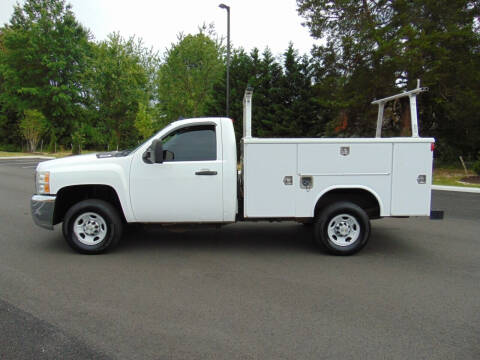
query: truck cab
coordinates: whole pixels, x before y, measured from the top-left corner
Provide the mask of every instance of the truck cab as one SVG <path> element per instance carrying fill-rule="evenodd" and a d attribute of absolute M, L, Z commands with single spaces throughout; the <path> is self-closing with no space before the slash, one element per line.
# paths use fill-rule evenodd
<path fill-rule="evenodd" d="M 205 119 L 181 120 L 173 123 L 158 134 L 151 140 L 160 140 L 162 145 L 163 157 L 152 162 L 147 154 L 152 152 L 151 145 L 152 141 L 148 141 L 137 149 L 132 155 L 129 177 L 129 188 L 132 211 L 136 222 L 157 223 L 185 223 L 206 222 L 217 223 L 234 222 L 237 210 L 237 158 L 234 131 L 232 121 L 226 118 L 211 118 Z"/>

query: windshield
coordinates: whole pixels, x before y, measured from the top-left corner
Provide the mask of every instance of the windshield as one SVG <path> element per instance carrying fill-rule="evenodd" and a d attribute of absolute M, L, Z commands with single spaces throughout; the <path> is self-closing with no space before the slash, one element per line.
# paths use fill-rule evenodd
<path fill-rule="evenodd" d="M 132 150 L 128 150 L 129 152 L 128 151 L 129 155 L 131 152 L 132 154 L 135 152 L 146 143 L 150 142 L 158 135 L 160 131 L 162 131 L 167 128 L 171 126 L 172 124 L 173 123 L 169 123 L 169 124 L 159 131 L 157 132 L 152 136 L 146 140 L 142 142 L 136 147 Z"/>

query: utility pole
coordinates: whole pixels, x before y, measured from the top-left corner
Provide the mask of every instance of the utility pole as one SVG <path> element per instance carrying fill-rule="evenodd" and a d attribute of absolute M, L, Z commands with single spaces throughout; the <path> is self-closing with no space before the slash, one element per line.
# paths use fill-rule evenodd
<path fill-rule="evenodd" d="M 227 10 L 227 61 L 226 82 L 226 116 L 229 117 L 230 90 L 229 79 L 230 57 L 230 7 L 222 3 L 219 7 Z"/>

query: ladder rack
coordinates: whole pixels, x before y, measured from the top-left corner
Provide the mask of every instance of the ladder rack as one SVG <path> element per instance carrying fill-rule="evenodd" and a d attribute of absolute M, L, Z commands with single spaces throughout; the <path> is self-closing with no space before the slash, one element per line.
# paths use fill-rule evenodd
<path fill-rule="evenodd" d="M 411 125 L 412 133 L 412 137 L 419 137 L 418 128 L 417 106 L 416 99 L 417 95 L 423 92 L 429 91 L 427 87 L 420 87 L 420 79 L 417 79 L 417 88 L 409 91 L 402 92 L 402 93 L 377 100 L 375 100 L 370 104 L 379 105 L 377 121 L 376 133 L 375 137 L 380 138 L 382 129 L 383 121 L 383 116 L 385 104 L 390 101 L 398 99 L 404 97 L 409 97 L 410 105 Z"/>

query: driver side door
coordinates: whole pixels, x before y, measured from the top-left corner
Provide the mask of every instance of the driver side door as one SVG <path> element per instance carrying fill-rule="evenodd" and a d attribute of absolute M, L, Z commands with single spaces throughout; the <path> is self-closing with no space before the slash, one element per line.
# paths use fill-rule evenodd
<path fill-rule="evenodd" d="M 188 124 L 185 126 L 177 127 L 162 137 L 163 147 L 166 158 L 163 163 L 149 163 L 142 158 L 144 151 L 138 151 L 133 160 L 130 175 L 130 192 L 133 211 L 138 222 L 223 222 L 222 173 L 222 153 L 220 124 Z"/>

